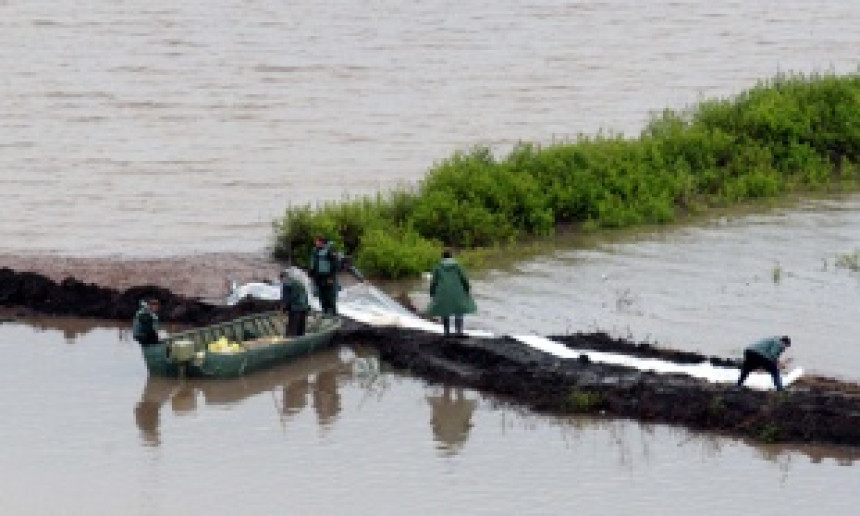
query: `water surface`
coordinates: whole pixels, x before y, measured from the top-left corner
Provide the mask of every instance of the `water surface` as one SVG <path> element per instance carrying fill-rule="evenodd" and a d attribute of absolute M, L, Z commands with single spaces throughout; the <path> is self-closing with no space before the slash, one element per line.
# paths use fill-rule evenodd
<path fill-rule="evenodd" d="M 0 476 L 5 483 L 0 512 L 11 514 L 203 514 L 222 513 L 267 514 L 278 512 L 309 514 L 544 514 L 570 512 L 613 514 L 664 514 L 668 510 L 709 514 L 733 512 L 755 503 L 757 514 L 783 514 L 786 508 L 823 514 L 851 514 L 856 503 L 857 454 L 845 450 L 795 447 L 754 446 L 739 440 L 690 433 L 678 428 L 616 420 L 547 417 L 527 413 L 479 393 L 435 386 L 380 369 L 372 354 L 345 349 L 319 354 L 291 365 L 235 381 L 185 383 L 147 378 L 139 351 L 124 329 L 95 327 L 67 341 L 60 330 L 17 323 L 0 324 L 0 359 L 7 366 L 1 398 L 7 417 L 0 456 Z M 758 506 L 761 500 L 779 501 Z"/>
<path fill-rule="evenodd" d="M 71 254 L 180 254 L 198 251 L 258 251 L 270 243 L 270 224 L 287 206 L 376 192 L 402 184 L 414 184 L 435 161 L 480 143 L 503 151 L 518 141 L 551 142 L 604 130 L 637 136 L 652 111 L 686 106 L 704 97 L 733 95 L 781 72 L 854 72 L 860 65 L 860 5 L 857 1 L 599 1 L 532 0 L 404 2 L 397 0 L 321 2 L 173 1 L 84 0 L 76 2 L 0 2 L 0 208 L 0 251 L 50 251 Z"/>

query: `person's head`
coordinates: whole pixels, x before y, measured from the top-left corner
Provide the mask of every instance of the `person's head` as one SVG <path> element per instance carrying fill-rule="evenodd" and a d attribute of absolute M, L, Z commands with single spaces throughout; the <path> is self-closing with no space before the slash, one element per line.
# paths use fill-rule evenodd
<path fill-rule="evenodd" d="M 451 250 L 449 249 L 444 249 L 442 253 L 442 258 L 452 258 L 453 254 Z"/>
<path fill-rule="evenodd" d="M 780 337 L 780 339 L 781 343 L 786 347 L 790 347 L 791 345 L 791 340 L 788 335 L 784 335 Z"/>
<path fill-rule="evenodd" d="M 154 312 L 158 311 L 160 307 L 160 303 L 158 299 L 156 298 L 151 298 L 147 300 L 147 305 L 150 311 Z"/>
<path fill-rule="evenodd" d="M 314 241 L 314 246 L 319 249 L 320 248 L 324 247 L 326 243 L 326 239 L 324 237 L 318 236 L 317 236 Z"/>

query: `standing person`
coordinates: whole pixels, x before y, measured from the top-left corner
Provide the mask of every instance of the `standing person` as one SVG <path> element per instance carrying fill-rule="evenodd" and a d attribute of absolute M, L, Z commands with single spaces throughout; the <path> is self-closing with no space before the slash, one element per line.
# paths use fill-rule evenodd
<path fill-rule="evenodd" d="M 442 260 L 434 269 L 430 289 L 432 300 L 428 309 L 428 314 L 441 317 L 445 336 L 450 336 L 450 319 L 453 315 L 456 335 L 463 336 L 463 314 L 474 313 L 477 309 L 475 303 L 470 293 L 470 285 L 465 271 L 461 265 L 453 258 L 450 249 L 442 252 Z"/>
<path fill-rule="evenodd" d="M 290 271 L 284 270 L 280 276 L 282 282 L 281 299 L 282 308 L 288 315 L 285 336 L 300 336 L 305 335 L 307 315 L 310 308 L 307 292 L 304 285 L 299 278 L 296 277 L 295 271 Z"/>
<path fill-rule="evenodd" d="M 326 314 L 336 315 L 337 311 L 336 306 L 337 293 L 338 289 L 337 274 L 339 267 L 339 260 L 330 242 L 321 237 L 316 237 L 314 244 L 314 248 L 311 255 L 309 271 L 319 298 L 322 312 Z"/>
<path fill-rule="evenodd" d="M 142 302 L 139 309 L 134 317 L 133 324 L 133 337 L 141 346 L 145 347 L 159 343 L 158 328 L 159 330 L 159 321 L 157 313 L 160 306 L 158 299 L 152 298 Z"/>
<path fill-rule="evenodd" d="M 769 372 L 773 379 L 774 385 L 778 391 L 782 391 L 783 387 L 778 367 L 780 355 L 791 345 L 791 339 L 787 336 L 775 336 L 762 339 L 746 348 L 744 354 L 744 359 L 737 385 L 741 387 L 751 371 L 758 369 L 764 369 Z"/>

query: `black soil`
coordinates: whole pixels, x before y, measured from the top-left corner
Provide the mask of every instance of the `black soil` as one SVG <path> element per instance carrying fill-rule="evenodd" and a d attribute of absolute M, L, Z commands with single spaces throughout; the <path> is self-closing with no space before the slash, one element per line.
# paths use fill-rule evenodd
<path fill-rule="evenodd" d="M 860 446 L 860 385 L 829 378 L 807 377 L 781 393 L 758 391 L 726 385 L 717 385 L 683 375 L 656 374 L 623 367 L 594 363 L 584 359 L 559 359 L 506 337 L 448 339 L 424 332 L 395 328 L 371 328 L 350 322 L 338 335 L 338 344 L 374 347 L 384 362 L 397 369 L 408 371 L 430 382 L 472 388 L 495 395 L 537 411 L 562 415 L 583 413 L 679 425 L 700 430 L 747 437 L 766 442 L 792 442 Z M 0 315 L 8 318 L 37 314 L 131 320 L 141 299 L 156 296 L 162 301 L 162 318 L 166 323 L 201 325 L 226 320 L 243 314 L 277 308 L 274 302 L 245 302 L 235 307 L 219 306 L 177 295 L 157 285 L 131 287 L 119 290 L 82 282 L 70 277 L 58 282 L 39 274 L 0 268 Z M 707 360 L 718 366 L 737 367 L 736 361 L 661 348 L 611 337 L 600 332 L 552 337 L 572 348 L 617 352 L 644 357 L 660 358 L 681 363 L 697 363 Z"/>
<path fill-rule="evenodd" d="M 276 302 L 248 301 L 233 307 L 216 305 L 196 299 L 178 295 L 163 287 L 155 285 L 135 286 L 120 290 L 80 281 L 70 276 L 58 282 L 42 274 L 31 272 L 17 272 L 5 267 L 0 269 L 0 305 L 7 316 L 22 316 L 35 314 L 86 317 L 102 319 L 131 320 L 138 309 L 141 300 L 154 297 L 159 299 L 161 304 L 161 320 L 168 323 L 195 325 L 204 325 L 231 319 L 245 314 L 278 308 Z"/>

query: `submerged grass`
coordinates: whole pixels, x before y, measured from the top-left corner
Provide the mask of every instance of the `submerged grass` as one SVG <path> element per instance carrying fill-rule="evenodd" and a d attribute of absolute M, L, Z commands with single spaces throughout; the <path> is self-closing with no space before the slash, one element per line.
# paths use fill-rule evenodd
<path fill-rule="evenodd" d="M 275 257 L 305 264 L 314 234 L 328 235 L 356 259 L 357 266 L 374 277 L 395 279 L 414 277 L 433 266 L 443 245 L 460 249 L 468 263 L 477 267 L 523 242 L 551 235 L 560 227 L 573 227 L 580 231 L 670 223 L 684 217 L 741 203 L 793 193 L 857 187 L 860 166 L 860 74 L 846 75 L 778 76 L 730 99 L 705 101 L 682 111 L 667 110 L 653 118 L 637 139 L 602 135 L 546 146 L 522 143 L 500 160 L 485 146 L 458 153 L 432 167 L 416 188 L 405 188 L 370 197 L 291 208 L 275 224 Z"/>
<path fill-rule="evenodd" d="M 838 255 L 835 260 L 835 266 L 839 268 L 844 268 L 854 272 L 860 272 L 860 249 L 856 249 L 852 252 Z"/>

